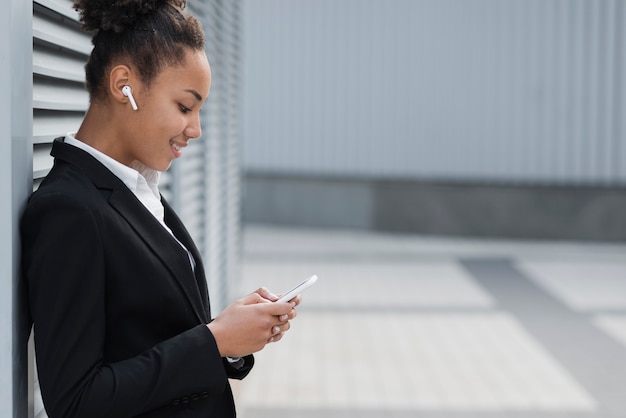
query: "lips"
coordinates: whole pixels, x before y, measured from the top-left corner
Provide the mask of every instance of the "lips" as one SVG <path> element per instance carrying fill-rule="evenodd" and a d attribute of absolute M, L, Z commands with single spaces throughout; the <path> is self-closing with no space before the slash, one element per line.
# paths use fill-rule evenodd
<path fill-rule="evenodd" d="M 181 144 L 177 143 L 173 140 L 170 140 L 170 146 L 175 157 L 177 158 L 181 156 L 182 154 L 182 149 L 187 145 L 185 144 Z"/>
<path fill-rule="evenodd" d="M 181 151 L 181 146 L 180 146 L 174 142 L 172 141 L 170 141 L 170 145 L 173 146 L 171 147 L 178 151 Z"/>

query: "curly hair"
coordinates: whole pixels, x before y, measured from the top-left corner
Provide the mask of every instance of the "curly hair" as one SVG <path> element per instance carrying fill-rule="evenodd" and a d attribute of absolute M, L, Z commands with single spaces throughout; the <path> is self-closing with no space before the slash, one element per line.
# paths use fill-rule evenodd
<path fill-rule="evenodd" d="M 84 30 L 93 34 L 92 42 L 94 47 L 85 68 L 86 74 L 86 86 L 92 100 L 105 97 L 106 74 L 116 60 L 127 59 L 133 64 L 145 84 L 149 85 L 164 67 L 184 64 L 184 55 L 187 50 L 203 50 L 205 45 L 204 32 L 198 19 L 185 12 L 186 0 L 74 0 L 74 8 L 80 13 L 80 20 Z"/>

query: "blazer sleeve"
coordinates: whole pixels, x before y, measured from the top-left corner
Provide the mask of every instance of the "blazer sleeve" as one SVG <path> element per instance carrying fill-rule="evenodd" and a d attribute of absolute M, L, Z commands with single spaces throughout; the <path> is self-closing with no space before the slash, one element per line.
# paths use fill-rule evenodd
<path fill-rule="evenodd" d="M 200 324 L 129 359 L 108 364 L 103 361 L 103 344 L 106 327 L 116 326 L 105 322 L 105 298 L 115 296 L 105 294 L 105 250 L 99 229 L 98 214 L 81 199 L 55 194 L 49 194 L 34 198 L 26 208 L 21 224 L 23 276 L 29 289 L 30 308 L 33 320 L 38 372 L 45 408 L 51 418 L 97 417 L 130 417 L 166 405 L 178 397 L 201 392 L 205 396 L 221 396 L 227 389 L 228 377 L 213 336 L 205 324 Z"/>

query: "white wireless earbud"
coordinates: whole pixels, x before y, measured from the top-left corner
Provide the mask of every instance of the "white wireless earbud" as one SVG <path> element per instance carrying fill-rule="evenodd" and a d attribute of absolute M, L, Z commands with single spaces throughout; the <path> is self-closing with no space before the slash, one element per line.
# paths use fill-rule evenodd
<path fill-rule="evenodd" d="M 131 87 L 127 85 L 122 88 L 122 94 L 128 98 L 130 102 L 132 107 L 134 111 L 138 110 L 138 108 L 135 100 L 133 96 Z"/>

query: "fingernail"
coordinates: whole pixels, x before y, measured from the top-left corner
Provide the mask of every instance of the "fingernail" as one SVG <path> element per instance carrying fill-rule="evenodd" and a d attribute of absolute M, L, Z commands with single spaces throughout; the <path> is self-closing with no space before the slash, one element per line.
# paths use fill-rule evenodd
<path fill-rule="evenodd" d="M 286 314 L 281 316 L 280 315 L 279 320 L 284 321 L 288 320 L 288 315 Z"/>
<path fill-rule="evenodd" d="M 273 333 L 276 334 L 280 333 L 280 328 L 279 326 L 275 326 L 273 329 Z"/>

